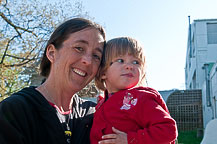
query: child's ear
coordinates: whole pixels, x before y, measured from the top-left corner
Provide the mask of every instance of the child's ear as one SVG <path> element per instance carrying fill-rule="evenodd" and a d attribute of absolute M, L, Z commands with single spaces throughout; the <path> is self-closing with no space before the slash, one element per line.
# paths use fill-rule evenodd
<path fill-rule="evenodd" d="M 46 55 L 50 62 L 53 63 L 54 62 L 56 49 L 54 45 L 52 44 L 51 44 L 47 47 L 46 54 Z"/>

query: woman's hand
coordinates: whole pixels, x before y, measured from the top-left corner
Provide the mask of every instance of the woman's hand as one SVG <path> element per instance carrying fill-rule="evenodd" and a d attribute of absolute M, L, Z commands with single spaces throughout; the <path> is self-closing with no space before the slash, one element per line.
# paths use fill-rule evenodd
<path fill-rule="evenodd" d="M 100 141 L 99 140 L 99 144 L 128 144 L 127 139 L 127 134 L 125 132 L 119 131 L 120 130 L 114 128 L 113 126 L 112 129 L 115 134 L 108 134 L 103 136 L 102 139 L 104 140 Z"/>

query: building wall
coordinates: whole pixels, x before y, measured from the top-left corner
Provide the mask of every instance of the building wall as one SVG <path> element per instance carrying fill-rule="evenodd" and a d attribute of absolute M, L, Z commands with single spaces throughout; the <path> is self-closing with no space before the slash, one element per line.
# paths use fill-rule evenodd
<path fill-rule="evenodd" d="M 209 107 L 207 104 L 207 100 L 206 87 L 206 83 L 204 82 L 202 90 L 202 101 L 203 115 L 203 128 L 205 129 L 207 124 L 208 124 L 209 121 L 213 119 L 212 109 L 210 105 Z"/>
<path fill-rule="evenodd" d="M 186 89 L 202 89 L 204 81 L 205 81 L 205 74 L 204 69 L 202 69 L 205 63 L 209 63 L 216 62 L 217 60 L 217 44 L 208 44 L 207 31 L 207 24 L 210 23 L 217 23 L 217 19 L 211 19 L 209 20 L 195 20 L 191 26 L 191 32 L 189 31 L 188 41 L 186 59 L 185 75 L 186 75 L 185 81 L 186 85 Z"/>
<path fill-rule="evenodd" d="M 204 124 L 204 128 L 205 128 L 209 121 L 215 118 L 217 118 L 217 63 L 215 63 L 212 67 L 212 68 L 209 73 L 209 77 L 208 77 L 210 82 L 209 87 L 208 89 L 205 81 L 203 85 L 202 91 L 203 99 L 202 97 L 203 105 L 203 111 L 204 115 L 203 116 Z M 208 95 L 207 92 L 207 91 L 209 91 Z"/>
<path fill-rule="evenodd" d="M 203 121 L 203 127 L 205 128 L 208 122 L 214 118 L 216 118 L 217 112 L 216 106 L 217 104 L 216 100 L 217 98 L 217 64 L 212 65 L 217 62 L 217 19 L 205 19 L 203 20 L 194 20 L 192 24 L 190 25 L 188 39 L 186 58 L 185 79 L 186 89 L 202 89 L 202 99 Z"/>
<path fill-rule="evenodd" d="M 213 118 L 217 118 L 217 64 L 216 62 L 212 68 L 211 72 L 210 73 L 210 99 L 212 110 L 212 116 Z"/>

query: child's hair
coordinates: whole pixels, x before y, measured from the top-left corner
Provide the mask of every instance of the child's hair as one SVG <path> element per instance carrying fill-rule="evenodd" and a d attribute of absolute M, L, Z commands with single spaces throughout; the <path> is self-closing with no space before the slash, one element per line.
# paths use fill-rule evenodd
<path fill-rule="evenodd" d="M 98 72 L 95 78 L 95 83 L 98 89 L 103 90 L 107 89 L 105 88 L 104 79 L 103 81 L 102 76 L 106 71 L 109 66 L 110 66 L 113 59 L 119 56 L 127 54 L 131 55 L 137 58 L 141 61 L 142 67 L 142 78 L 138 85 L 142 85 L 144 83 L 145 77 L 145 56 L 143 47 L 140 45 L 138 41 L 132 38 L 128 37 L 120 37 L 116 38 L 109 40 L 106 44 L 104 51 L 102 62 Z"/>

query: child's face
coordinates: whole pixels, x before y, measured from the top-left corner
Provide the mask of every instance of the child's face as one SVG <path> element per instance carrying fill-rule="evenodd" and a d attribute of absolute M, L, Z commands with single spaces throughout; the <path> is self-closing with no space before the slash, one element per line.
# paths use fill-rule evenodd
<path fill-rule="evenodd" d="M 105 80 L 106 88 L 107 89 L 109 93 L 116 92 L 123 89 L 131 88 L 137 85 L 140 81 L 142 77 L 142 64 L 140 60 L 131 55 L 125 54 L 127 55 L 119 56 L 117 57 L 112 60 L 112 64 L 108 67 L 107 71 L 103 74 L 102 79 L 104 79 Z"/>

